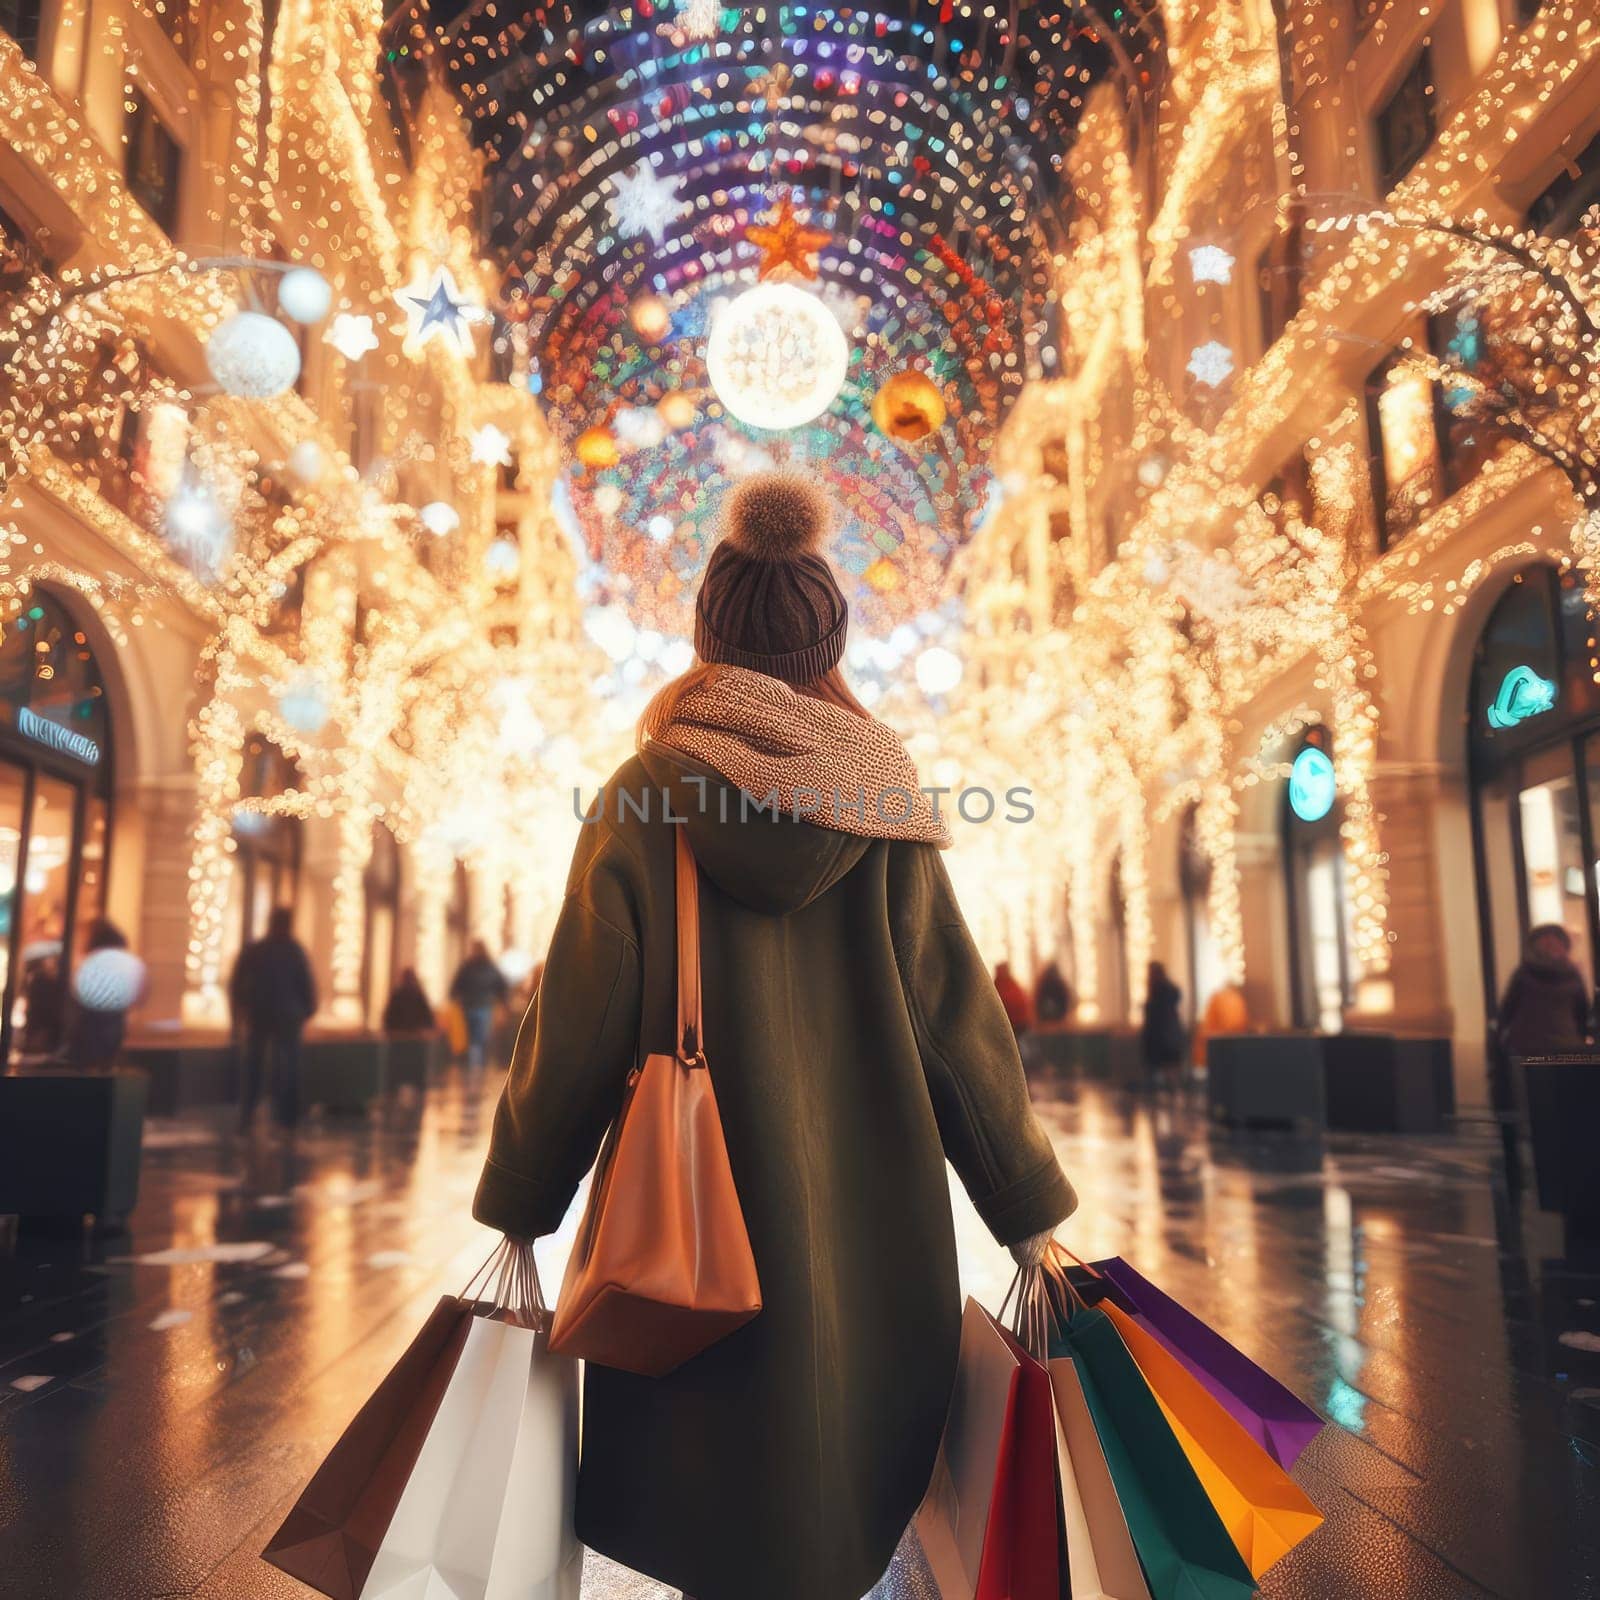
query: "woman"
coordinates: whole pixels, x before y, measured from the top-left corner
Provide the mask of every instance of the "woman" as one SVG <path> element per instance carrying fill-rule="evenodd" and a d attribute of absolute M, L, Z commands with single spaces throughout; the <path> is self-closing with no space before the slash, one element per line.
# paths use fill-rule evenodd
<path fill-rule="evenodd" d="M 449 990 L 450 999 L 460 1006 L 466 1022 L 467 1038 L 467 1065 L 470 1070 L 482 1069 L 486 1063 L 493 1033 L 496 1011 L 509 997 L 509 985 L 481 939 L 475 939 L 466 958 L 457 969 Z"/>
<path fill-rule="evenodd" d="M 1071 992 L 1058 963 L 1051 959 L 1040 971 L 1035 982 L 1033 1006 L 1035 1019 L 1039 1025 L 1055 1024 L 1065 1021 L 1071 1010 Z"/>
<path fill-rule="evenodd" d="M 474 1209 L 479 1220 L 518 1237 L 556 1229 L 621 1100 L 627 1075 L 645 1051 L 671 1050 L 674 1021 L 674 821 L 681 818 L 699 867 L 706 1048 L 765 1304 L 755 1319 L 662 1379 L 587 1366 L 577 1530 L 585 1545 L 703 1600 L 857 1600 L 883 1572 L 929 1481 L 957 1364 L 961 1307 L 944 1159 L 947 1153 L 993 1235 L 1032 1260 L 1076 1200 L 1031 1109 L 1010 1024 L 960 915 L 938 852 L 949 840 L 897 738 L 858 706 L 838 671 L 847 624 L 845 601 L 821 552 L 827 506 L 804 481 L 769 473 L 736 488 L 697 600 L 695 641 L 701 664 L 660 694 L 643 717 L 639 753 L 618 771 L 583 830 L 538 998 L 521 1031 Z"/>
<path fill-rule="evenodd" d="M 437 1017 L 414 968 L 405 967 L 386 1004 L 382 1019 L 383 1030 L 386 1034 L 431 1033 L 437 1028 Z"/>
<path fill-rule="evenodd" d="M 1168 976 L 1162 963 L 1153 960 L 1149 965 L 1141 1037 L 1142 1054 L 1149 1075 L 1158 1081 L 1172 1083 L 1177 1077 L 1188 1048 L 1188 1037 L 1180 1013 L 1182 991 Z"/>
<path fill-rule="evenodd" d="M 1572 941 L 1565 927 L 1555 923 L 1536 926 L 1528 936 L 1524 959 L 1514 971 L 1500 1005 L 1497 1019 L 1499 1045 L 1506 1061 L 1525 1056 L 1561 1053 L 1584 1049 L 1589 1029 L 1590 999 L 1585 979 L 1571 958 Z"/>

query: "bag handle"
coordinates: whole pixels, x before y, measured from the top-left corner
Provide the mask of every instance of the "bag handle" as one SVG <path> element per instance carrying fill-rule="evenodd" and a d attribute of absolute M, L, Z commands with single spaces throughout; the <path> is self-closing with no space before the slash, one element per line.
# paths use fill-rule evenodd
<path fill-rule="evenodd" d="M 678 1058 L 686 1067 L 705 1066 L 700 947 L 698 877 L 696 864 L 688 843 L 684 825 L 675 826 L 676 918 L 677 940 L 677 1029 L 675 1049 Z"/>

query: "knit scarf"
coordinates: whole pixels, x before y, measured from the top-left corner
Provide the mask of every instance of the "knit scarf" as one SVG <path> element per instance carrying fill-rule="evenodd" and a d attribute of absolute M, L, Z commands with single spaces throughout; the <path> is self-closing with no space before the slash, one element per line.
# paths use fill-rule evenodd
<path fill-rule="evenodd" d="M 762 803 L 775 791 L 780 811 L 833 830 L 864 837 L 924 841 L 945 848 L 951 843 L 948 827 L 919 786 L 916 767 L 898 737 L 883 723 L 800 693 L 770 675 L 727 665 L 684 693 L 672 719 L 652 740 L 701 762 Z"/>

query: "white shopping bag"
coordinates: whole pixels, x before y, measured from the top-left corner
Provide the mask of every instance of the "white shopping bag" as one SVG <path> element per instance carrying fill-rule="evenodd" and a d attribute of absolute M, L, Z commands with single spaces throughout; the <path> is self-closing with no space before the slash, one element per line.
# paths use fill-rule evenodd
<path fill-rule="evenodd" d="M 577 1466 L 578 1410 L 576 1362 L 548 1352 L 546 1334 L 510 1321 L 481 1316 L 473 1318 L 462 1353 L 364 1585 L 359 1600 L 579 1600 L 583 1553 L 573 1528 Z"/>

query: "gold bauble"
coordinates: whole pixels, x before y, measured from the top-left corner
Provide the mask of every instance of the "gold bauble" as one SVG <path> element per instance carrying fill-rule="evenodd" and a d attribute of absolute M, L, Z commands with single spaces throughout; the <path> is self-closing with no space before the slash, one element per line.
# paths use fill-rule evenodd
<path fill-rule="evenodd" d="M 662 397 L 657 406 L 658 413 L 665 424 L 675 430 L 682 430 L 692 425 L 697 415 L 697 408 L 693 398 L 681 391 L 672 391 Z"/>
<path fill-rule="evenodd" d="M 648 344 L 658 344 L 671 328 L 671 311 L 666 301 L 660 296 L 653 293 L 645 293 L 632 302 L 629 311 L 629 319 L 636 333 Z"/>
<path fill-rule="evenodd" d="M 575 445 L 575 452 L 579 461 L 586 467 L 597 470 L 615 466 L 620 460 L 620 451 L 616 438 L 607 427 L 597 425 L 587 429 L 578 436 Z"/>
<path fill-rule="evenodd" d="M 947 407 L 938 386 L 923 372 L 913 369 L 896 373 L 881 386 L 873 400 L 872 411 L 874 423 L 885 436 L 906 443 L 920 441 L 943 425 L 947 415 Z"/>

